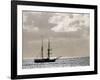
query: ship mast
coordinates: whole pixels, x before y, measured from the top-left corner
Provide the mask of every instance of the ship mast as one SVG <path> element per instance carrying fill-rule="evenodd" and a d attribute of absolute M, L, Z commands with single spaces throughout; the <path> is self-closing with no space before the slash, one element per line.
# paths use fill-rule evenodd
<path fill-rule="evenodd" d="M 43 46 L 43 39 L 42 37 L 42 41 L 41 50 L 41 56 L 43 60 L 43 49 L 44 51 Z"/>
<path fill-rule="evenodd" d="M 50 40 L 48 38 L 48 50 L 47 48 L 48 52 L 48 59 L 50 59 L 50 50 L 51 52 L 50 44 Z"/>

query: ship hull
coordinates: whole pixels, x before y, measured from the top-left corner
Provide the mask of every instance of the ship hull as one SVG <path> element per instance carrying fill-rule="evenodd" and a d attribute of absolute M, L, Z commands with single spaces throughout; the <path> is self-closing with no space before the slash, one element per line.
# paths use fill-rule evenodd
<path fill-rule="evenodd" d="M 35 59 L 34 62 L 36 63 L 40 63 L 51 62 L 55 62 L 57 60 L 55 59 Z"/>

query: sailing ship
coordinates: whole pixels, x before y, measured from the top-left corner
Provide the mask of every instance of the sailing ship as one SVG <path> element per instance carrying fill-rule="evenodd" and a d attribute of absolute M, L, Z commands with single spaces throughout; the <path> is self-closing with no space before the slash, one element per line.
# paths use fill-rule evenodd
<path fill-rule="evenodd" d="M 48 43 L 47 56 L 48 54 L 47 58 L 44 58 L 43 55 L 43 49 L 44 51 L 43 43 L 43 39 L 42 39 L 41 52 L 41 58 L 39 59 L 34 59 L 34 62 L 37 63 L 52 62 L 54 62 L 59 58 L 55 58 L 51 59 L 50 57 L 51 51 L 50 43 L 50 40 L 48 38 Z"/>

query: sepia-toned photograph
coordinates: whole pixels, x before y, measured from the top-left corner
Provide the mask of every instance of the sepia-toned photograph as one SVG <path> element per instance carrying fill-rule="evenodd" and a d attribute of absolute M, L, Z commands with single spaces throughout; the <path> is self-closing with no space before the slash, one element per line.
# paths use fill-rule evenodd
<path fill-rule="evenodd" d="M 57 67 L 64 67 L 85 66 L 89 66 L 90 64 L 90 14 L 88 13 L 80 13 L 62 12 L 55 12 L 37 11 L 33 11 L 23 10 L 22 13 L 22 68 L 25 69 L 38 68 Z"/>
<path fill-rule="evenodd" d="M 53 3 L 26 1 L 12 1 L 11 4 L 11 79 L 16 79 L 37 78 L 50 77 L 67 76 L 84 75 L 93 74 L 97 74 L 97 6 L 95 5 L 89 5 L 69 4 L 57 3 Z"/>

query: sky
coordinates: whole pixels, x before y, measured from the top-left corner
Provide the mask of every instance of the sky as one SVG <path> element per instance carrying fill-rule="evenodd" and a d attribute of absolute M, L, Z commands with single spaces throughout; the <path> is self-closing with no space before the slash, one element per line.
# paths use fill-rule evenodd
<path fill-rule="evenodd" d="M 89 52 L 90 46 L 89 48 L 90 30 L 90 25 L 89 21 L 90 17 L 89 14 L 83 13 L 75 13 L 61 12 L 63 13 L 57 12 L 41 12 L 27 11 L 23 11 L 22 16 L 23 14 L 22 28 L 23 32 L 22 33 L 22 44 L 23 48 L 22 50 L 23 58 L 39 58 L 41 55 L 41 49 L 40 51 L 41 45 L 41 40 L 43 37 L 44 49 L 44 57 L 47 57 L 47 47 L 48 39 L 50 39 L 52 51 L 51 57 L 56 57 L 60 56 L 65 57 L 80 57 L 89 56 Z"/>

